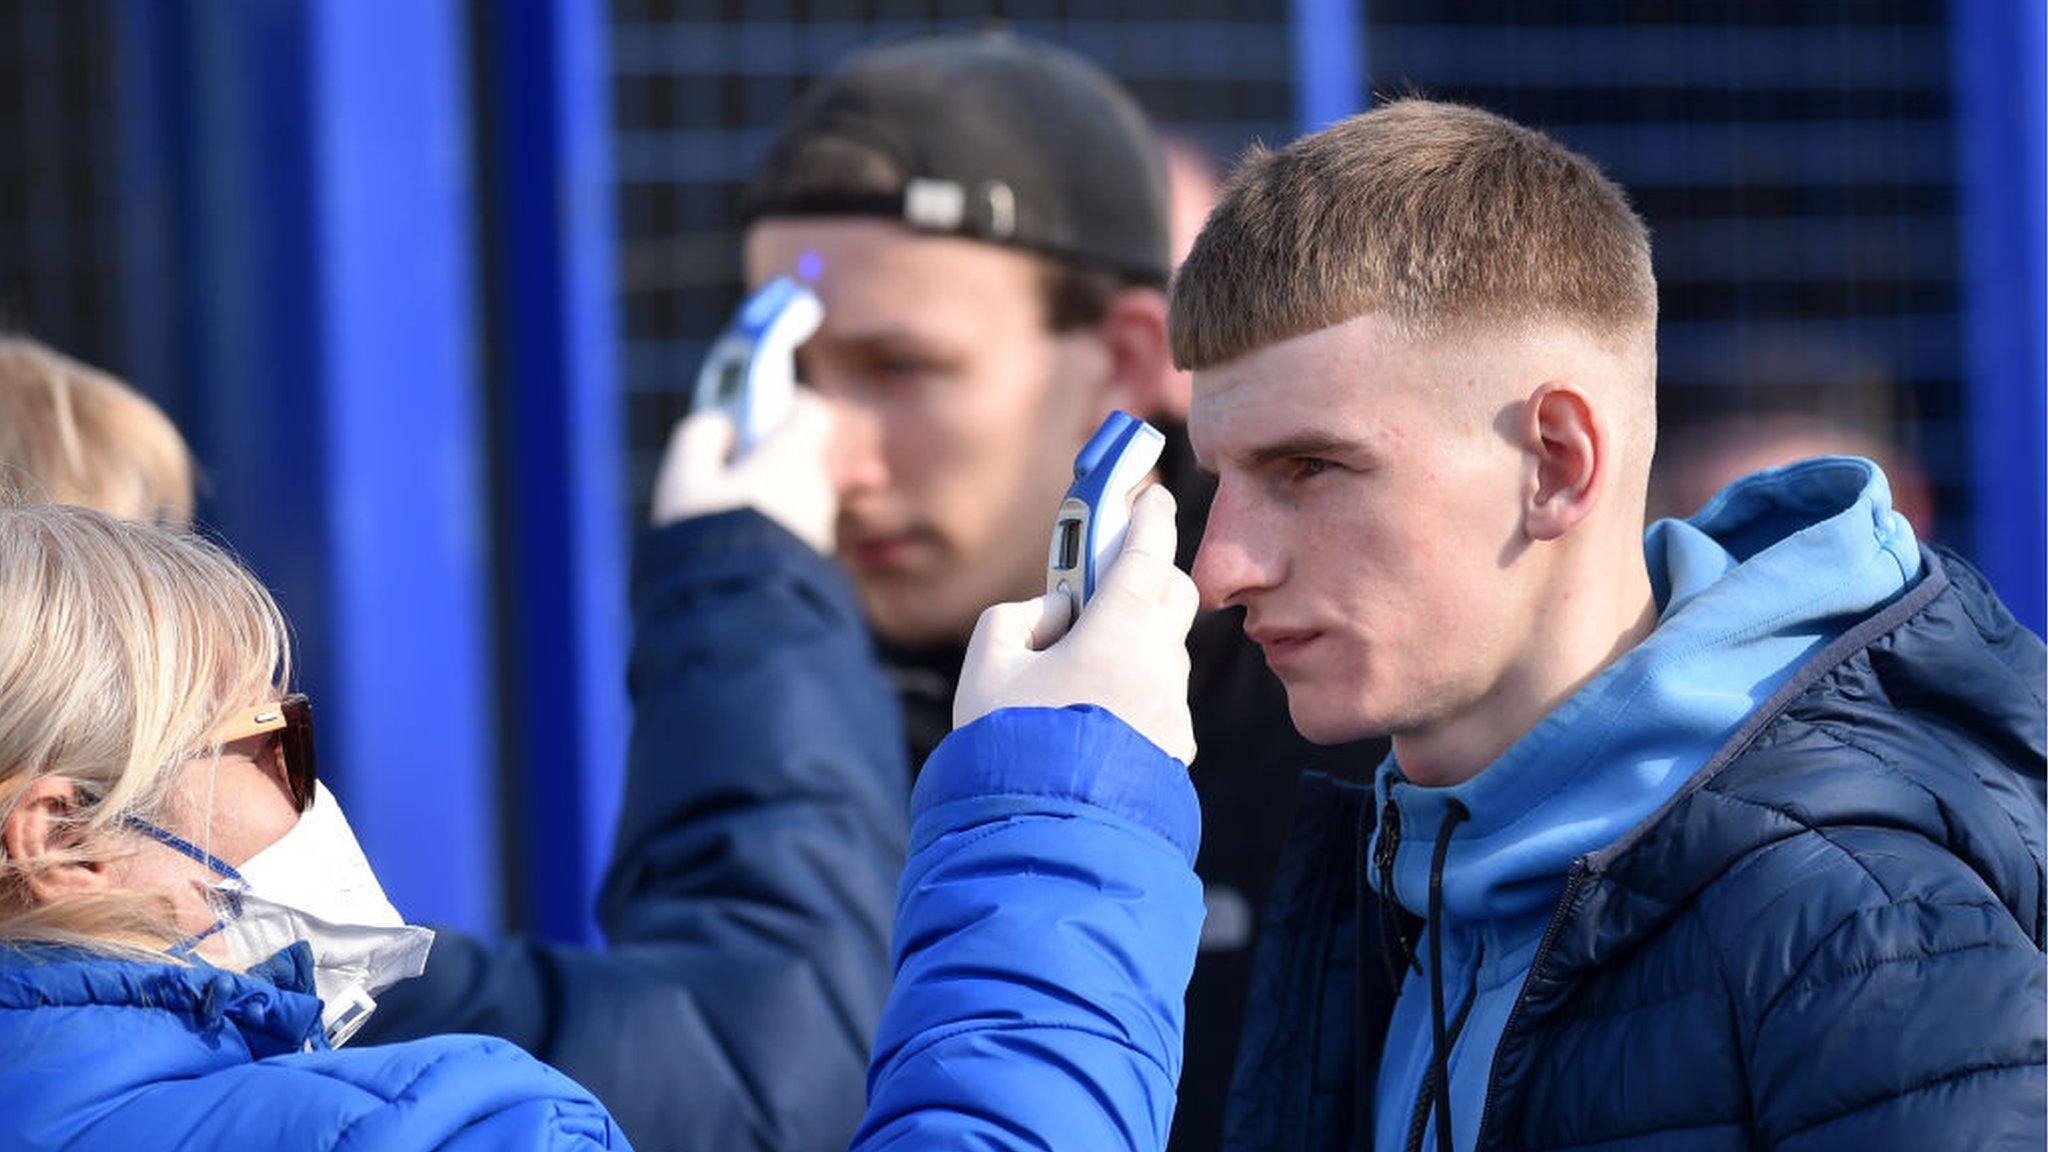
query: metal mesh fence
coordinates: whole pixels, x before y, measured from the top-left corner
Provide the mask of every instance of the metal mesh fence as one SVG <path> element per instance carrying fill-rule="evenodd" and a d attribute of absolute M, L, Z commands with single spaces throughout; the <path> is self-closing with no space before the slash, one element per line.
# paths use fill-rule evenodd
<path fill-rule="evenodd" d="M 1286 6 L 1219 0 L 1129 0 L 1125 2 L 903 3 L 846 0 L 728 3 L 622 0 L 613 7 L 613 89 L 630 486 L 639 512 L 670 423 L 679 415 L 698 361 L 741 292 L 736 215 L 742 187 L 780 116 L 805 86 L 859 47 L 916 31 L 996 22 L 1076 49 L 1121 78 L 1155 118 L 1222 156 L 1231 155 L 1249 139 L 1283 140 L 1293 135 L 1290 36 Z"/>
<path fill-rule="evenodd" d="M 119 151 L 112 14 L 105 0 L 0 0 L 0 330 L 25 331 L 88 361 L 119 370 L 125 360 L 119 205 Z"/>
<path fill-rule="evenodd" d="M 1667 450 L 1703 422 L 1737 413 L 1790 412 L 1888 436 L 1921 460 L 1932 482 L 1940 526 L 1961 533 L 1969 511 L 1965 431 L 1948 12 L 1938 0 L 1849 3 L 1833 0 L 1716 4 L 1477 0 L 1377 0 L 1369 5 L 1371 72 L 1377 88 L 1474 102 L 1549 132 L 1592 157 L 1629 190 L 1652 228 L 1661 294 L 1661 413 Z"/>
<path fill-rule="evenodd" d="M 1667 441 L 1691 422 L 1731 410 L 1794 409 L 1888 430 L 1927 467 L 1945 528 L 1967 524 L 1970 498 L 1964 425 L 1949 10 L 1940 0 L 1794 0 L 1700 5 L 1664 0 L 1375 0 L 1365 5 L 1367 70 L 1377 88 L 1471 100 L 1547 130 L 1593 156 L 1632 192 L 1654 230 L 1663 300 L 1662 383 Z M 995 20 L 1076 47 L 1126 80 L 1156 117 L 1229 156 L 1254 136 L 1278 142 L 1294 134 L 1288 7 L 1226 0 L 904 2 L 900 0 L 617 0 L 610 15 L 629 488 L 637 505 L 696 363 L 738 294 L 737 192 L 777 118 L 805 85 L 856 47 L 909 31 Z M 108 0 L 0 0 L 0 320 L 118 371 L 134 371 L 125 330 L 141 287 L 123 278 L 118 49 Z"/>

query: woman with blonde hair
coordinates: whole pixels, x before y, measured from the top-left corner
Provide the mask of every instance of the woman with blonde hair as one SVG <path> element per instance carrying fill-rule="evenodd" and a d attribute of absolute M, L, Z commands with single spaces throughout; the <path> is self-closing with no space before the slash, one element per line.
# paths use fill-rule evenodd
<path fill-rule="evenodd" d="M 0 1147 L 29 1150 L 574 1150 L 629 1147 L 612 1115 L 578 1085 L 506 1041 L 462 1034 L 343 1049 L 387 985 L 421 971 L 430 934 L 404 923 L 385 897 L 314 764 L 310 703 L 290 692 L 288 628 L 267 591 L 218 547 L 172 527 L 61 505 L 10 506 L 0 497 Z M 1056 644 L 1038 636 L 1050 600 L 993 609 L 963 682 L 962 730 L 933 756 L 911 808 L 918 832 L 897 905 L 896 981 L 881 1015 L 859 1148 L 1163 1147 L 1181 1048 L 1180 1006 L 1202 917 L 1183 640 L 1194 609 L 1191 586 L 1173 567 L 1172 502 L 1152 499 L 1135 510 L 1129 545 L 1091 614 Z M 750 507 L 689 517 L 650 536 L 636 586 L 635 762 L 671 761 L 669 772 L 630 777 L 611 955 L 557 955 L 548 975 L 595 967 L 620 987 L 608 1054 L 660 1067 L 647 1086 L 695 1102 L 708 1137 L 686 1147 L 846 1147 L 833 1109 L 756 1113 L 720 1051 L 739 1039 L 797 1069 L 817 1015 L 860 1003 L 825 999 L 864 980 L 866 951 L 890 942 L 879 917 L 814 914 L 800 901 L 875 900 L 866 873 L 895 875 L 901 855 L 845 849 L 901 830 L 896 734 L 848 586 L 819 593 L 763 554 L 800 552 L 828 571 L 830 561 Z M 1085 700 L 1113 756 L 1045 738 Z M 795 670 L 777 686 L 759 677 L 769 665 Z"/>
<path fill-rule="evenodd" d="M 188 533 L 71 506 L 0 507 L 0 1027 L 0 1110 L 10 1148 L 122 1149 L 369 1148 L 385 1149 L 626 1148 L 608 1113 L 575 1084 L 502 1040 L 453 1035 L 386 1047 L 339 1050 L 386 984 L 419 971 L 431 933 L 405 925 L 384 898 L 333 798 L 316 779 L 307 701 L 284 692 L 289 680 L 288 628 L 267 592 L 228 555 Z"/>
<path fill-rule="evenodd" d="M 113 515 L 182 525 L 189 522 L 194 512 L 194 468 L 189 447 L 169 418 L 151 401 L 120 380 L 25 336 L 0 336 L 0 487 L 54 502 L 94 507 Z"/>

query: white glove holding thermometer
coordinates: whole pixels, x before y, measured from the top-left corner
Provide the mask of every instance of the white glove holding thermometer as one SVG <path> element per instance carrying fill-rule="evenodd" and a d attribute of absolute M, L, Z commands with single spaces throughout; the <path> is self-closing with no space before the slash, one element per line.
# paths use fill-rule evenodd
<path fill-rule="evenodd" d="M 788 418 L 739 459 L 731 459 L 736 433 L 731 417 L 721 411 L 704 411 L 683 419 L 673 431 L 653 488 L 651 521 L 657 528 L 686 518 L 751 507 L 792 532 L 822 555 L 833 552 L 838 500 L 824 463 L 834 421 L 830 406 L 812 392 L 796 390 Z"/>
<path fill-rule="evenodd" d="M 1155 484 L 1137 495 L 1126 542 L 1079 619 L 1069 631 L 1070 600 L 1057 592 L 1026 601 L 998 604 L 983 612 L 970 642 L 953 708 L 956 728 L 1003 707 L 1102 706 L 1183 763 L 1192 763 L 1196 750 L 1187 698 L 1190 667 L 1185 640 L 1199 604 L 1192 580 L 1173 565 L 1176 537 L 1173 497 Z"/>

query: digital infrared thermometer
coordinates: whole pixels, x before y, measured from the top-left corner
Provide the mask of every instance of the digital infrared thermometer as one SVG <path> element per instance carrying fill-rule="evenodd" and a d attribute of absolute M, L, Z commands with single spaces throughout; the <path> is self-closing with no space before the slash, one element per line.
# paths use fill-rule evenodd
<path fill-rule="evenodd" d="M 747 298 L 732 322 L 717 338 L 699 371 L 694 390 L 691 412 L 719 410 L 729 414 L 735 428 L 734 459 L 746 454 L 788 416 L 794 401 L 796 349 L 813 335 L 825 316 L 819 296 L 793 279 L 780 276 Z"/>
<path fill-rule="evenodd" d="M 1131 496 L 1155 466 L 1164 446 L 1164 436 L 1150 424 L 1119 411 L 1111 414 L 1075 458 L 1074 479 L 1058 509 L 1048 558 L 1046 590 L 1067 596 L 1075 620 L 1094 593 L 1100 579 L 1123 546 L 1129 528 Z"/>

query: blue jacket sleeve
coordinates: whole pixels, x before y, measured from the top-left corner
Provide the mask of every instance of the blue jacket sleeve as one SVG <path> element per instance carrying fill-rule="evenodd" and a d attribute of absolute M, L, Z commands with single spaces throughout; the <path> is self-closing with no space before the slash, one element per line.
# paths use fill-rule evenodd
<path fill-rule="evenodd" d="M 884 1013 L 870 1077 L 870 1104 L 854 1149 L 1089 1149 L 1098 1152 L 1156 1152 L 1166 1145 L 1181 1062 L 1184 996 L 1203 916 L 1202 889 L 1191 868 L 1199 838 L 1199 807 L 1185 767 L 1104 710 L 1091 708 L 1001 710 L 951 734 L 931 756 L 913 796 L 912 852 L 899 893 L 895 944 L 897 979 Z"/>
<path fill-rule="evenodd" d="M 635 558 L 630 682 L 636 707 L 621 820 L 599 910 L 611 947 L 597 950 L 516 939 L 494 944 L 452 933 L 440 934 L 423 977 L 388 991 L 364 1039 L 372 1043 L 451 1031 L 481 1032 L 512 1040 L 594 1092 L 640 1148 L 842 1149 L 861 1113 L 867 1052 L 888 983 L 888 920 L 904 850 L 907 771 L 895 704 L 876 664 L 851 590 L 835 567 L 758 514 L 743 511 L 687 521 L 646 535 Z"/>

